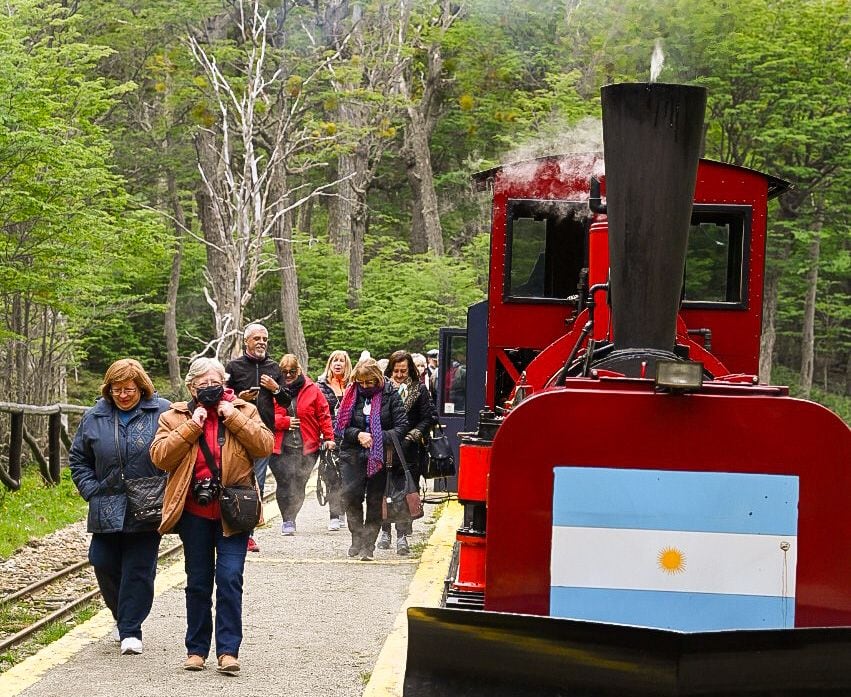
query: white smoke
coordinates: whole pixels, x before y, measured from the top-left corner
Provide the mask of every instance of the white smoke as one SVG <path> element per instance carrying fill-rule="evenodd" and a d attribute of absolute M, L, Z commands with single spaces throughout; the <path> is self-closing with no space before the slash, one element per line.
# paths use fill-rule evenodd
<path fill-rule="evenodd" d="M 662 43 L 661 39 L 657 39 L 655 42 L 651 58 L 650 79 L 650 83 L 655 83 L 658 79 L 664 64 L 665 59 L 662 47 Z"/>

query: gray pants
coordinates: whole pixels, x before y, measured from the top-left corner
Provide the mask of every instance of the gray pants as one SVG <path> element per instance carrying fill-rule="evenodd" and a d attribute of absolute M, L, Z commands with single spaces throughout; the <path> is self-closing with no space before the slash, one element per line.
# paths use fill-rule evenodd
<path fill-rule="evenodd" d="M 294 522 L 304 503 L 306 485 L 316 461 L 317 453 L 312 453 L 305 456 L 300 449 L 294 449 L 283 446 L 281 455 L 272 454 L 269 466 L 277 483 L 276 498 L 280 510 L 282 521 L 290 521 Z"/>

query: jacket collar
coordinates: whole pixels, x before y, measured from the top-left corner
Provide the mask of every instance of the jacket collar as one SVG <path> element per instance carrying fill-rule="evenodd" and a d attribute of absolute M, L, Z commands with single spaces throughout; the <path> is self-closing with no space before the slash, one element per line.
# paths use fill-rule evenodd
<path fill-rule="evenodd" d="M 100 396 L 92 409 L 93 416 L 104 417 L 111 416 L 115 407 L 114 404 Z M 159 410 L 159 402 L 157 392 L 149 399 L 142 399 L 133 409 L 152 410 Z"/>

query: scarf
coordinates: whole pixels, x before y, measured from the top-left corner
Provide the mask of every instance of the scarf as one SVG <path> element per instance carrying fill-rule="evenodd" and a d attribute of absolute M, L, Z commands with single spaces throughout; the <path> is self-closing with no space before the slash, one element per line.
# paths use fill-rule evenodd
<path fill-rule="evenodd" d="M 418 381 L 414 381 L 410 378 L 407 378 L 405 382 L 401 383 L 397 388 L 403 403 L 406 414 L 409 412 L 417 400 L 419 396 L 421 385 Z"/>
<path fill-rule="evenodd" d="M 292 383 L 288 384 L 284 383 L 284 388 L 288 391 L 293 398 L 295 398 L 305 384 L 305 378 L 304 374 L 300 374 L 294 379 Z"/>
<path fill-rule="evenodd" d="M 342 438 L 345 430 L 350 424 L 356 402 L 359 395 L 371 401 L 371 410 L 368 420 L 369 431 L 372 437 L 372 443 L 367 462 L 367 477 L 373 477 L 383 466 L 383 434 L 381 426 L 381 409 L 383 386 L 378 386 L 371 388 L 363 388 L 356 383 L 352 383 L 346 390 L 339 408 L 336 425 L 334 430 L 335 436 Z"/>

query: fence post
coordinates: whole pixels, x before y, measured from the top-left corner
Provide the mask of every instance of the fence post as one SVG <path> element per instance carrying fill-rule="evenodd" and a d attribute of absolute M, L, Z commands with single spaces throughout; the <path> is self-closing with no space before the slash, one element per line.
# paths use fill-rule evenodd
<path fill-rule="evenodd" d="M 11 427 L 10 435 L 8 473 L 12 483 L 12 490 L 16 491 L 20 488 L 21 480 L 21 460 L 23 441 L 23 426 L 24 414 L 21 412 L 14 412 L 10 414 Z"/>
<path fill-rule="evenodd" d="M 60 449 L 61 413 L 58 411 L 49 415 L 48 428 L 48 453 L 49 465 L 48 470 L 53 483 L 57 485 L 60 481 L 61 455 Z"/>

